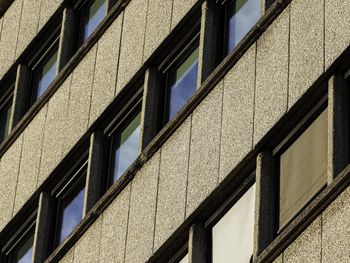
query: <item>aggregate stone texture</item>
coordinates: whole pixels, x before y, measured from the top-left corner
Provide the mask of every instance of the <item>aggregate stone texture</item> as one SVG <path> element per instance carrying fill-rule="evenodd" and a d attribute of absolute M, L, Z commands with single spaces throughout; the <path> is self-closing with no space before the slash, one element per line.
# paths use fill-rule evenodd
<path fill-rule="evenodd" d="M 3 17 L 1 17 L 0 20 L 0 42 L 1 40 L 1 36 L 3 21 Z"/>
<path fill-rule="evenodd" d="M 192 117 L 192 124 L 191 139 L 190 154 L 189 169 L 187 194 L 186 217 L 188 217 L 198 206 L 212 191 L 217 186 L 219 177 L 220 145 L 222 106 L 222 98 L 223 92 L 222 81 L 214 88 L 194 111 Z"/>
<path fill-rule="evenodd" d="M 74 248 L 74 263 L 92 263 L 99 262 L 99 248 L 101 236 L 101 223 L 102 221 L 100 216 L 89 228 L 84 234 L 77 242 Z"/>
<path fill-rule="evenodd" d="M 187 14 L 197 1 L 198 0 L 174 0 L 173 3 L 173 8 L 172 19 L 171 28 L 174 28 L 186 14 Z"/>
<path fill-rule="evenodd" d="M 95 62 L 97 46 L 95 45 L 83 59 L 73 72 L 70 90 L 70 96 L 69 101 L 67 121 L 65 134 L 65 138 L 63 150 L 64 156 L 75 144 L 86 131 L 88 126 L 91 98 L 93 78 L 94 74 Z"/>
<path fill-rule="evenodd" d="M 126 239 L 127 231 L 128 219 L 129 205 L 131 189 L 129 184 L 116 198 L 108 207 L 103 213 L 101 241 L 99 262 L 104 263 L 111 263 L 109 262 L 122 263 L 124 260 Z"/>
<path fill-rule="evenodd" d="M 47 108 L 47 103 L 35 117 L 32 122 L 28 125 L 23 134 L 23 145 L 18 179 L 14 209 L 13 215 L 15 215 L 18 211 L 34 192 L 36 189 L 42 151 L 43 139 L 46 118 Z"/>
<path fill-rule="evenodd" d="M 350 37 L 349 39 L 350 31 L 350 1 L 338 0 L 326 0 L 325 3 L 325 65 L 326 69 L 329 68 L 334 61 L 350 44 Z"/>
<path fill-rule="evenodd" d="M 321 262 L 321 219 L 319 216 L 318 218 L 314 220 L 312 224 L 308 226 L 308 227 L 284 252 L 284 258 L 283 262 L 286 263 L 304 262 L 307 263 L 317 263 Z"/>
<path fill-rule="evenodd" d="M 188 170 L 189 152 L 191 128 L 191 117 L 189 117 L 167 141 L 162 148 L 161 155 L 157 208 L 155 234 L 155 251 L 162 245 L 184 220 L 185 214 L 186 193 Z"/>
<path fill-rule="evenodd" d="M 39 31 L 54 13 L 63 2 L 63 0 L 41 0 L 40 18 L 39 21 Z M 26 1 L 28 0 L 24 0 Z"/>
<path fill-rule="evenodd" d="M 291 11 L 290 24 L 290 63 L 289 86 L 289 108 L 295 103 L 324 71 L 324 0 L 293 0 L 291 3 L 290 13 Z"/>
<path fill-rule="evenodd" d="M 71 248 L 59 262 L 62 263 L 73 263 L 74 257 L 74 248 L 75 247 Z"/>
<path fill-rule="evenodd" d="M 282 254 L 278 256 L 273 262 L 274 263 L 283 263 L 283 254 Z"/>
<path fill-rule="evenodd" d="M 262 138 L 282 116 L 287 111 L 288 95 L 288 77 L 289 21 L 289 5 L 268 28 L 257 42 L 256 83 L 255 103 L 254 126 L 254 145 L 259 142 Z"/>
<path fill-rule="evenodd" d="M 322 214 L 322 262 L 328 262 L 337 263 L 350 262 L 350 186 L 348 189 L 341 194 Z"/>
<path fill-rule="evenodd" d="M 150 0 L 149 3 L 147 15 L 147 21 L 144 50 L 143 61 L 146 61 L 154 51 L 161 43 L 166 37 L 169 34 L 171 27 L 172 7 L 173 1 L 171 0 Z"/>
<path fill-rule="evenodd" d="M 254 93 L 255 67 L 255 61 L 256 47 L 254 44 L 242 57 L 232 69 L 227 74 L 224 79 L 223 106 L 222 129 L 220 164 L 220 180 L 223 180 L 228 174 L 252 148 L 253 126 Z"/>
<path fill-rule="evenodd" d="M 123 15 L 121 14 L 110 26 L 99 40 L 97 50 L 96 63 L 92 93 L 91 108 L 90 115 L 89 126 L 97 119 L 113 99 L 115 95 L 116 84 L 116 80 L 120 47 L 122 19 Z"/>
<path fill-rule="evenodd" d="M 50 174 L 59 163 L 62 159 L 62 151 L 64 140 L 64 134 L 68 129 L 66 125 L 66 121 L 69 99 L 69 95 L 71 80 L 71 74 L 63 83 L 53 96 L 49 100 L 45 127 L 44 131 L 43 146 L 38 179 L 38 188 L 42 183 Z"/>
<path fill-rule="evenodd" d="M 146 19 L 147 12 L 148 0 L 132 0 L 128 5 L 125 10 L 124 15 L 124 20 L 122 32 L 121 51 L 119 64 L 118 71 L 118 75 L 117 86 L 120 90 L 125 86 L 141 66 L 142 62 L 143 51 L 145 35 Z"/>
<path fill-rule="evenodd" d="M 0 232 L 6 225 L 11 219 L 13 210 L 19 169 L 22 147 L 23 139 L 23 135 L 20 135 L 17 139 L 11 146 L 4 154 L 1 159 L 0 178 L 0 209 L 1 213 L 0 220 Z"/>
<path fill-rule="evenodd" d="M 40 14 L 40 9 L 41 1 L 39 0 L 25 0 L 23 3 L 23 7 L 20 26 L 19 31 L 17 47 L 16 53 L 16 57 L 18 57 L 23 51 L 31 41 L 33 39 L 37 32 Z"/>
<path fill-rule="evenodd" d="M 126 250 L 125 263 L 142 263 L 147 261 L 152 254 L 156 208 L 160 157 L 160 152 L 157 152 L 142 168 L 136 175 L 132 182 L 131 189 L 130 210 L 128 228 Z"/>
<path fill-rule="evenodd" d="M 14 61 L 15 57 L 16 48 L 17 42 L 17 37 L 19 32 L 19 28 L 21 19 L 21 15 L 23 3 L 23 0 L 15 0 L 11 5 L 4 14 L 3 19 L 3 25 L 1 34 L 0 47 L 0 80 L 10 67 Z"/>

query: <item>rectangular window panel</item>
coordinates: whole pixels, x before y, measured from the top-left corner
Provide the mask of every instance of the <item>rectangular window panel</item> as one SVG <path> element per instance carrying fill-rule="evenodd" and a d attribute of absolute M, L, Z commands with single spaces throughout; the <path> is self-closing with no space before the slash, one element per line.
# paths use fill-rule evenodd
<path fill-rule="evenodd" d="M 85 41 L 92 33 L 98 26 L 107 14 L 107 1 L 105 0 L 96 0 L 82 12 L 84 12 L 83 16 L 84 16 L 83 22 L 82 35 L 82 37 L 83 41 L 81 42 Z"/>
<path fill-rule="evenodd" d="M 10 131 L 10 119 L 12 107 L 12 96 L 7 99 L 8 100 L 4 103 L 3 107 L 0 108 L 0 145 L 8 135 Z"/>
<path fill-rule="evenodd" d="M 301 135 L 280 157 L 280 228 L 288 223 L 311 199 L 326 183 L 327 177 L 327 108 L 321 114 Z"/>
<path fill-rule="evenodd" d="M 194 46 L 196 47 L 186 56 L 181 60 L 177 67 L 173 68 L 168 74 L 167 85 L 167 89 L 168 95 L 166 119 L 167 121 L 171 120 L 174 116 L 184 105 L 193 94 L 196 90 L 197 83 L 198 67 L 198 46 Z"/>
<path fill-rule="evenodd" d="M 255 193 L 255 183 L 236 203 L 220 220 L 212 229 L 212 263 L 249 263 L 253 253 L 253 241 L 254 219 Z"/>
<path fill-rule="evenodd" d="M 261 5 L 260 0 L 236 0 L 229 4 L 226 8 L 226 54 L 230 53 L 235 47 L 250 30 L 256 23 L 259 19 L 261 15 Z"/>
<path fill-rule="evenodd" d="M 130 120 L 126 124 L 121 127 L 117 133 L 112 136 L 111 167 L 111 180 L 110 184 L 111 184 L 118 180 L 122 174 L 126 171 L 131 164 L 137 157 L 139 153 L 140 135 L 140 128 L 141 114 L 139 111 L 133 115 L 132 114 Z"/>

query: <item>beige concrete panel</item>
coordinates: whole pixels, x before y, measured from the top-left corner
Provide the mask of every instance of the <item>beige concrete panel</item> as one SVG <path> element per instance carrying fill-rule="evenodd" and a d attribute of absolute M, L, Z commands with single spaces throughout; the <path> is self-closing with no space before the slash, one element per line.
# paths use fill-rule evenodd
<path fill-rule="evenodd" d="M 119 64 L 118 70 L 117 91 L 123 88 L 133 76 L 141 66 L 142 62 L 143 51 L 145 34 L 146 18 L 147 12 L 148 0 L 132 0 L 128 5 L 125 10 L 124 15 L 124 20 L 122 32 L 121 51 Z"/>
<path fill-rule="evenodd" d="M 136 175 L 132 182 L 131 188 L 130 211 L 128 227 L 126 250 L 125 263 L 142 263 L 147 261 L 152 254 L 156 208 L 160 157 L 160 152 L 157 152 L 142 168 Z"/>
<path fill-rule="evenodd" d="M 62 263 L 73 263 L 74 257 L 74 248 L 73 246 L 59 262 Z"/>
<path fill-rule="evenodd" d="M 222 108 L 222 104 L 223 86 L 221 81 L 208 95 L 194 111 L 192 117 L 192 129 L 191 136 L 190 157 L 187 194 L 186 213 L 187 218 L 198 206 L 212 191 L 217 186 L 219 177 L 220 147 Z"/>
<path fill-rule="evenodd" d="M 150 0 L 149 3 L 147 15 L 147 23 L 145 39 L 145 45 L 144 50 L 143 61 L 146 61 L 154 51 L 161 43 L 166 37 L 169 34 L 171 27 L 172 7 L 173 1 L 171 0 Z"/>
<path fill-rule="evenodd" d="M 83 59 L 80 63 L 75 69 L 72 74 L 72 78 L 70 90 L 70 94 L 68 110 L 67 121 L 65 127 L 65 137 L 63 147 L 63 155 L 65 156 L 68 152 L 75 144 L 86 131 L 88 126 L 88 121 L 90 113 L 92 87 L 95 64 L 97 45 L 95 45 Z"/>
<path fill-rule="evenodd" d="M 284 252 L 284 263 L 306 262 L 311 263 L 321 263 L 321 218 L 319 217 L 314 221 Z"/>
<path fill-rule="evenodd" d="M 187 183 L 189 154 L 191 127 L 191 117 L 189 117 L 167 141 L 162 148 L 161 157 L 158 197 L 155 233 L 155 246 L 154 250 L 157 250 L 164 242 L 177 228 L 183 221 L 185 216 L 186 191 Z"/>
<path fill-rule="evenodd" d="M 274 263 L 283 263 L 283 254 L 282 254 L 278 256 L 273 262 Z"/>
<path fill-rule="evenodd" d="M 289 108 L 297 101 L 314 82 L 324 70 L 324 0 L 292 0 L 291 5 L 290 30 L 290 62 L 289 85 Z"/>
<path fill-rule="evenodd" d="M 260 140 L 282 116 L 287 111 L 288 95 L 288 76 L 289 30 L 289 5 L 269 27 L 257 42 L 256 90 L 255 101 L 254 128 L 254 145 L 260 141 Z"/>
<path fill-rule="evenodd" d="M 197 1 L 198 0 L 173 0 L 173 8 L 172 19 L 171 28 L 174 28 L 181 20 L 187 13 L 191 8 Z"/>
<path fill-rule="evenodd" d="M 124 259 L 125 253 L 126 238 L 128 221 L 129 204 L 130 198 L 130 192 L 131 188 L 129 184 L 116 198 L 103 213 L 101 241 L 99 263 L 108 263 L 113 262 L 118 263 L 122 263 Z"/>
<path fill-rule="evenodd" d="M 91 106 L 89 126 L 96 120 L 113 99 L 115 95 L 117 70 L 119 56 L 122 20 L 123 14 L 121 14 L 110 26 L 98 42 L 96 64 L 94 75 L 94 81 L 93 85 Z"/>
<path fill-rule="evenodd" d="M 255 63 L 256 45 L 253 45 L 227 74 L 224 79 L 222 133 L 221 145 L 220 166 L 220 180 L 223 180 L 228 174 L 252 148 L 253 132 L 253 111 L 254 107 Z"/>
<path fill-rule="evenodd" d="M 32 40 L 36 34 L 37 32 L 40 14 L 40 12 L 41 0 L 25 0 L 23 3 L 23 8 L 20 27 L 19 29 L 19 33 L 16 53 L 16 57 L 17 57 L 22 54 L 22 53 L 27 46 Z"/>
<path fill-rule="evenodd" d="M 29 199 L 36 189 L 42 151 L 43 139 L 46 118 L 47 110 L 47 104 L 46 104 L 27 127 L 24 131 L 23 136 L 23 144 L 21 160 L 19 171 L 19 175 L 18 179 L 15 202 L 13 215 L 15 215 L 25 202 Z"/>
<path fill-rule="evenodd" d="M 12 216 L 18 177 L 19 169 L 22 147 L 23 139 L 23 135 L 20 135 L 17 139 L 2 157 L 1 162 L 0 175 L 0 209 L 1 213 L 0 220 L 0 232 L 10 220 Z"/>
<path fill-rule="evenodd" d="M 350 261 L 350 186 L 323 212 L 322 217 L 322 262 L 342 263 Z"/>
<path fill-rule="evenodd" d="M 40 30 L 54 13 L 56 11 L 63 1 L 64 0 L 41 0 L 41 8 L 40 13 L 39 26 L 38 30 Z"/>
<path fill-rule="evenodd" d="M 345 49 L 349 47 L 350 43 L 350 1 L 338 0 L 326 0 L 325 3 L 325 65 L 326 69 L 329 68 L 334 61 Z"/>
<path fill-rule="evenodd" d="M 1 34 L 0 47 L 0 80 L 11 66 L 14 62 L 17 43 L 19 29 L 21 18 L 22 8 L 23 4 L 23 0 L 15 0 L 11 5 L 6 12 L 3 17 L 3 25 Z"/>

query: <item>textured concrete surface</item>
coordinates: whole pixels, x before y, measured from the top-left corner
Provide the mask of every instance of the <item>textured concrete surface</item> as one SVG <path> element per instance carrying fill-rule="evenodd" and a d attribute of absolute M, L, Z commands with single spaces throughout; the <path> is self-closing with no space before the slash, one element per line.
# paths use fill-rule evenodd
<path fill-rule="evenodd" d="M 190 156 L 188 182 L 186 212 L 186 217 L 191 214 L 194 210 L 211 192 L 218 185 L 218 177 L 220 156 L 220 143 L 222 108 L 222 83 L 219 83 L 194 111 L 192 117 L 192 126 L 191 139 Z"/>
<path fill-rule="evenodd" d="M 20 26 L 19 31 L 17 47 L 16 53 L 16 57 L 18 57 L 23 51 L 30 42 L 33 39 L 37 32 L 40 14 L 40 9 L 41 1 L 39 0 L 26 0 L 24 1 L 23 2 L 23 7 Z"/>
<path fill-rule="evenodd" d="M 321 221 L 320 217 L 318 217 L 288 248 L 284 252 L 284 263 L 293 263 L 298 262 L 317 263 L 321 262 Z"/>
<path fill-rule="evenodd" d="M 130 211 L 128 227 L 126 250 L 125 263 L 144 263 L 151 256 L 153 249 L 154 225 L 156 210 L 157 194 L 159 170 L 160 158 L 160 152 L 157 152 L 143 167 L 136 175 L 132 182 L 131 189 Z"/>
<path fill-rule="evenodd" d="M 231 70 L 227 74 L 224 79 L 222 133 L 221 144 L 220 167 L 220 180 L 224 179 L 232 169 L 233 169 L 252 147 L 253 121 L 254 92 L 255 66 L 255 59 L 256 49 L 254 44 Z"/>
<path fill-rule="evenodd" d="M 64 0 L 41 0 L 40 18 L 39 21 L 39 30 L 43 27 L 48 20 L 54 13 L 58 8 L 63 1 Z"/>
<path fill-rule="evenodd" d="M 70 92 L 67 121 L 66 124 L 65 137 L 63 149 L 64 156 L 75 144 L 84 133 L 87 130 L 90 108 L 92 87 L 94 72 L 97 46 L 95 45 L 83 59 L 74 71 L 73 70 Z"/>
<path fill-rule="evenodd" d="M 326 69 L 330 66 L 335 59 L 350 45 L 350 37 L 349 39 L 350 31 L 350 1 L 338 0 L 326 0 L 325 3 L 325 65 Z"/>
<path fill-rule="evenodd" d="M 129 205 L 130 197 L 130 192 L 131 188 L 129 184 L 116 198 L 103 213 L 102 225 L 101 238 L 100 253 L 99 262 L 103 263 L 116 262 L 123 262 L 125 253 L 125 249 L 128 220 Z"/>
<path fill-rule="evenodd" d="M 36 189 L 42 151 L 43 139 L 47 110 L 47 105 L 45 105 L 28 126 L 23 134 L 23 145 L 17 185 L 15 202 L 13 214 L 15 215 L 22 206 L 30 197 Z"/>
<path fill-rule="evenodd" d="M 322 217 L 322 262 L 328 262 L 337 263 L 350 262 L 350 187 L 348 187 L 347 191 L 345 191 L 323 212 Z"/>
<path fill-rule="evenodd" d="M 19 30 L 22 8 L 23 4 L 23 0 L 15 0 L 5 13 L 3 17 L 3 28 L 1 33 L 0 48 L 0 80 L 10 67 L 14 61 L 16 49 L 17 42 L 17 38 Z"/>
<path fill-rule="evenodd" d="M 89 126 L 100 116 L 103 111 L 113 99 L 115 95 L 116 84 L 116 80 L 118 64 L 120 46 L 122 15 L 120 15 L 111 25 L 98 42 L 97 47 L 96 65 L 94 75 L 94 80 L 92 92 L 91 109 L 90 113 Z"/>
<path fill-rule="evenodd" d="M 74 261 L 72 262 L 76 263 L 99 262 L 99 248 L 101 236 L 101 223 L 102 221 L 100 216 L 90 227 L 78 241 L 75 246 L 74 249 Z"/>
<path fill-rule="evenodd" d="M 191 117 L 189 117 L 167 141 L 162 148 L 161 156 L 159 182 L 158 198 L 155 231 L 155 250 L 159 248 L 163 243 L 176 229 L 183 221 L 185 216 L 185 209 L 188 168 L 190 140 L 191 126 Z"/>
<path fill-rule="evenodd" d="M 278 256 L 273 262 L 274 263 L 283 263 L 283 254 L 282 254 Z"/>
<path fill-rule="evenodd" d="M 69 250 L 66 254 L 59 262 L 62 263 L 73 263 L 74 257 L 74 248 L 74 247 L 70 249 L 72 250 Z"/>
<path fill-rule="evenodd" d="M 22 147 L 23 139 L 22 134 L 7 151 L 2 157 L 1 161 L 0 174 L 0 209 L 1 213 L 0 220 L 0 232 L 7 223 L 8 223 L 12 216 L 13 209 L 14 205 L 14 200 L 16 191 L 16 187 L 18 177 L 19 169 Z"/>
<path fill-rule="evenodd" d="M 254 146 L 265 135 L 287 110 L 288 96 L 288 70 L 289 36 L 289 7 L 287 7 L 265 32 L 257 42 L 257 56 L 255 103 L 254 126 Z"/>
<path fill-rule="evenodd" d="M 143 61 L 146 61 L 153 52 L 160 44 L 170 32 L 172 12 L 172 8 L 173 0 L 153 0 L 149 2 L 147 17 L 147 24 L 145 38 L 145 44 L 144 48 Z"/>
<path fill-rule="evenodd" d="M 198 0 L 174 0 L 173 3 L 173 10 L 172 17 L 171 28 L 174 28 L 187 13 L 191 8 L 197 1 Z"/>
<path fill-rule="evenodd" d="M 122 32 L 121 52 L 120 57 L 118 72 L 117 89 L 122 89 L 128 82 L 138 70 L 142 63 L 143 50 L 145 34 L 146 18 L 147 12 L 148 0 L 132 0 L 128 5 L 125 10 L 124 15 L 124 20 Z"/>
<path fill-rule="evenodd" d="M 291 2 L 290 33 L 290 62 L 289 85 L 289 108 L 297 101 L 324 70 L 324 16 L 322 15 L 324 12 L 324 0 L 311 0 L 307 1 L 301 0 L 294 0 Z"/>

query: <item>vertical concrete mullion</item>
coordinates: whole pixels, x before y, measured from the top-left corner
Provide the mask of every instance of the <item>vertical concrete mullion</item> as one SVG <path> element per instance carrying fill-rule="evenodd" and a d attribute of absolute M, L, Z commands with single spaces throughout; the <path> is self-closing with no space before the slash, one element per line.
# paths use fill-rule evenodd
<path fill-rule="evenodd" d="M 145 148 L 154 137 L 157 133 L 160 125 L 159 118 L 160 120 L 161 102 L 161 95 L 160 78 L 161 78 L 160 74 L 156 68 L 148 68 L 145 75 L 144 87 L 142 103 L 141 122 L 141 151 Z"/>
<path fill-rule="evenodd" d="M 53 216 L 51 201 L 51 197 L 49 193 L 44 192 L 40 194 L 35 231 L 33 246 L 33 255 L 32 262 L 40 263 L 44 262 L 49 255 L 49 251 L 50 235 L 52 231 L 52 225 L 53 221 L 52 214 Z"/>
<path fill-rule="evenodd" d="M 255 212 L 254 235 L 254 249 L 253 254 L 254 260 L 266 248 L 275 237 L 278 224 L 278 216 L 276 213 L 278 210 L 278 174 L 276 161 L 271 152 L 267 151 L 259 154 L 257 158 L 256 173 L 256 191 Z"/>
<path fill-rule="evenodd" d="M 328 157 L 327 178 L 328 184 L 331 184 L 336 176 L 342 171 L 349 162 L 349 116 L 350 118 L 349 109 L 349 88 L 342 73 L 337 73 L 331 77 L 328 84 Z"/>
<path fill-rule="evenodd" d="M 209 255 L 210 255 L 209 251 L 210 243 L 210 236 L 208 231 L 205 227 L 203 223 L 195 223 L 195 224 L 191 226 L 189 234 L 188 255 L 189 263 L 206 262 L 210 262 Z"/>
<path fill-rule="evenodd" d="M 220 17 L 219 6 L 215 2 L 211 0 L 203 1 L 201 12 L 202 12 L 201 19 L 199 46 L 198 71 L 197 86 L 197 90 L 216 67 L 218 59 L 218 46 L 220 42 L 219 30 L 220 26 Z"/>
<path fill-rule="evenodd" d="M 76 11 L 70 5 L 64 9 L 63 14 L 61 29 L 59 43 L 58 55 L 58 59 L 57 74 L 61 71 L 72 56 L 74 54 L 76 45 L 78 22 L 78 15 Z"/>
<path fill-rule="evenodd" d="M 24 64 L 19 64 L 17 68 L 15 85 L 13 97 L 13 105 L 11 113 L 10 124 L 10 129 L 13 129 L 18 123 L 24 115 L 27 109 L 27 102 L 29 101 L 30 91 L 29 81 L 30 79 L 30 74 L 28 66 Z"/>
<path fill-rule="evenodd" d="M 102 190 L 103 182 L 103 176 L 105 160 L 105 147 L 104 136 L 102 132 L 97 131 L 92 134 L 90 138 L 90 142 L 87 173 L 86 184 L 86 190 L 84 206 L 84 210 L 83 214 L 85 215 L 95 204 L 98 200 L 100 196 Z"/>

